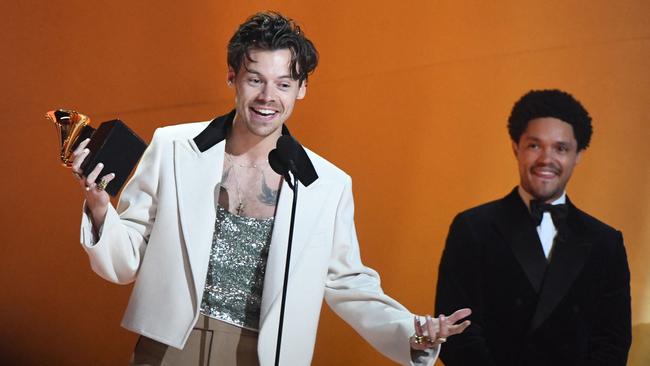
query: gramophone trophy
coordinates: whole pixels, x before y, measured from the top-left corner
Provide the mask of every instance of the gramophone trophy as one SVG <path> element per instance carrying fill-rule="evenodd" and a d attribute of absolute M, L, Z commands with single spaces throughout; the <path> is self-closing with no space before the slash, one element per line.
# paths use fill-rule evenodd
<path fill-rule="evenodd" d="M 58 133 L 61 148 L 60 157 L 62 164 L 66 167 L 72 167 L 72 154 L 78 145 L 87 138 L 91 140 L 86 147 L 91 151 L 80 167 L 83 176 L 87 176 L 95 167 L 100 162 L 104 164 L 100 177 L 111 172 L 115 174 L 115 178 L 109 182 L 105 189 L 111 196 L 117 195 L 145 150 L 146 144 L 130 129 L 119 119 L 103 122 L 96 130 L 89 125 L 90 120 L 87 116 L 72 110 L 58 109 L 46 113 L 46 117 L 54 123 Z"/>

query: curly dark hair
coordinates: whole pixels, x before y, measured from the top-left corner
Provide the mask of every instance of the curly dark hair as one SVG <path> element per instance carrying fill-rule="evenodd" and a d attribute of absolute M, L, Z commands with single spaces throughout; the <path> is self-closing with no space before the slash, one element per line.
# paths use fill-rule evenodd
<path fill-rule="evenodd" d="M 250 58 L 249 51 L 253 49 L 267 50 L 271 51 L 285 49 L 289 49 L 291 53 L 290 71 L 291 77 L 301 83 L 307 80 L 309 74 L 313 72 L 318 62 L 318 54 L 312 42 L 306 38 L 300 28 L 293 20 L 275 12 L 260 12 L 247 19 L 238 29 L 229 41 L 227 60 L 229 66 L 237 73 L 240 69 L 245 56 L 249 61 L 254 61 Z"/>
<path fill-rule="evenodd" d="M 571 125 L 577 142 L 579 151 L 587 148 L 591 139 L 592 131 L 591 117 L 587 111 L 578 100 L 568 93 L 557 89 L 551 89 L 549 90 L 532 90 L 520 98 L 513 106 L 508 122 L 508 129 L 512 141 L 518 142 L 521 136 L 526 129 L 529 121 L 537 118 L 550 117 L 559 119 Z"/>

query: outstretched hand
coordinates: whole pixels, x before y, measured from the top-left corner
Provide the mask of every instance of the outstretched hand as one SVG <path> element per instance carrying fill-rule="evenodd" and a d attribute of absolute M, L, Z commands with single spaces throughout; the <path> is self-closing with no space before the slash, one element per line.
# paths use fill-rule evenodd
<path fill-rule="evenodd" d="M 462 333 L 470 324 L 470 320 L 466 320 L 461 323 L 457 324 L 456 323 L 471 314 L 471 310 L 467 308 L 458 310 L 448 317 L 442 314 L 437 318 L 433 318 L 429 315 L 425 316 L 426 320 L 423 325 L 420 321 L 420 317 L 416 315 L 414 318 L 415 331 L 415 335 L 410 338 L 410 344 L 412 349 L 417 350 L 423 350 L 434 347 L 443 343 L 451 336 Z"/>

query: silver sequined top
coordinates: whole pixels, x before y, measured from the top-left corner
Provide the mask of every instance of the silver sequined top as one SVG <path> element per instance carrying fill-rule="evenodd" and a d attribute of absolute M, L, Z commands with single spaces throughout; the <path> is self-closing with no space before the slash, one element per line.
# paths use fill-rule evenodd
<path fill-rule="evenodd" d="M 264 276 L 274 218 L 259 219 L 240 216 L 231 213 L 219 206 L 217 210 L 217 216 L 208 269 L 201 307 L 201 314 L 241 327 L 253 330 L 259 330 L 259 320 Z"/>

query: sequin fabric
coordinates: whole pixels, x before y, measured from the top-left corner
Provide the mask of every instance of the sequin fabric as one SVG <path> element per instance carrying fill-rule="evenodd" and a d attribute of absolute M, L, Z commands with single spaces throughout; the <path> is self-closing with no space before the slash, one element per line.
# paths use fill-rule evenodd
<path fill-rule="evenodd" d="M 213 240 L 209 261 L 208 271 L 201 306 L 201 313 L 205 315 L 234 325 L 253 330 L 258 330 L 263 284 L 273 222 L 274 218 L 260 219 L 240 216 L 230 213 L 222 207 L 218 207 Z"/>

